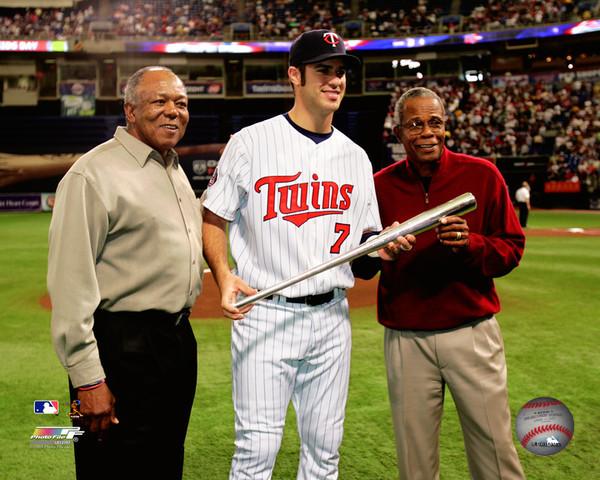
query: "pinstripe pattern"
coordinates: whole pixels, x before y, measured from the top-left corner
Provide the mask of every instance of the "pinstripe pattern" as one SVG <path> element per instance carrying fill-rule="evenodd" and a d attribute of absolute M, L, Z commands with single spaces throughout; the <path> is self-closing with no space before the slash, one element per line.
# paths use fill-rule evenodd
<path fill-rule="evenodd" d="M 348 389 L 351 343 L 351 334 L 347 300 L 341 296 L 328 304 L 316 307 L 270 302 L 260 302 L 249 312 L 244 320 L 232 323 L 233 399 L 236 414 L 236 448 L 229 479 L 269 479 L 281 441 L 287 408 L 291 399 L 297 414 L 299 435 L 301 439 L 300 465 L 297 479 L 337 479 L 338 450 L 342 440 L 344 415 Z"/>
<path fill-rule="evenodd" d="M 336 129 L 328 139 L 317 144 L 294 128 L 282 115 L 243 129 L 231 138 L 220 160 L 215 180 L 208 189 L 204 206 L 230 222 L 229 237 L 231 251 L 237 265 L 236 274 L 256 289 L 264 289 L 305 271 L 357 246 L 364 231 L 381 229 L 371 167 L 365 152 Z M 319 294 L 336 289 L 336 296 L 329 304 L 312 307 L 289 303 L 282 299 L 258 302 L 242 321 L 234 322 L 232 328 L 233 398 L 236 415 L 236 447 L 230 474 L 231 479 L 270 479 L 278 450 L 290 399 L 296 409 L 301 446 L 298 480 L 337 479 L 339 455 L 348 385 L 351 341 L 349 314 L 344 289 L 354 285 L 350 265 L 342 265 L 284 289 L 280 295 L 291 297 Z"/>
<path fill-rule="evenodd" d="M 316 144 L 293 128 L 281 115 L 241 130 L 230 139 L 219 163 L 217 181 L 208 189 L 205 205 L 209 210 L 231 222 L 229 235 L 232 254 L 237 263 L 237 274 L 255 288 L 264 289 L 305 271 L 334 257 L 329 251 L 341 235 L 334 230 L 337 223 L 351 224 L 350 234 L 341 247 L 341 254 L 359 245 L 363 230 L 381 230 L 372 180 L 372 167 L 364 151 L 336 129 L 327 141 Z M 319 181 L 335 182 L 339 186 L 346 184 L 352 185 L 350 208 L 338 214 L 312 218 L 299 227 L 284 219 L 280 212 L 271 220 L 262 220 L 268 210 L 268 198 L 266 185 L 258 194 L 254 188 L 259 179 L 275 175 L 294 175 L 299 173 L 297 180 L 280 185 L 316 182 L 312 177 L 317 174 Z M 346 264 L 332 269 L 285 289 L 281 295 L 293 297 L 326 292 L 336 287 L 349 288 L 355 283 L 350 267 Z M 308 211 L 316 211 L 311 204 L 312 196 L 310 190 L 307 195 Z"/>

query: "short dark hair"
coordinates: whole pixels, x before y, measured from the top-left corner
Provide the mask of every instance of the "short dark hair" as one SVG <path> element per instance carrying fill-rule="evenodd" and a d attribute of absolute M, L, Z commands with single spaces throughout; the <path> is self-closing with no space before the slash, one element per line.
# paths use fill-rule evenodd
<path fill-rule="evenodd" d="M 299 70 L 300 74 L 301 82 L 301 86 L 304 86 L 306 83 L 306 65 L 300 65 L 294 68 L 296 68 Z M 292 82 L 289 83 L 292 85 L 292 89 L 294 89 L 294 86 Z"/>
<path fill-rule="evenodd" d="M 300 72 L 301 82 L 301 86 L 307 85 L 306 84 L 306 65 L 300 65 L 298 68 Z"/>
<path fill-rule="evenodd" d="M 395 105 L 394 112 L 394 120 L 393 122 L 394 126 L 402 126 L 403 121 L 402 117 L 405 103 L 411 98 L 425 97 L 437 99 L 443 111 L 445 117 L 445 104 L 439 95 L 432 90 L 422 87 L 416 87 L 408 90 L 399 98 Z"/>

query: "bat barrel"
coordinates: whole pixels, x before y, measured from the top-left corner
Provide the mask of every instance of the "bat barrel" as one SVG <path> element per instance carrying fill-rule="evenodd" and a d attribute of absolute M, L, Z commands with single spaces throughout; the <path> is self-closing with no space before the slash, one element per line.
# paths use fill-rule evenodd
<path fill-rule="evenodd" d="M 289 279 L 262 290 L 251 296 L 246 297 L 233 304 L 237 308 L 256 302 L 299 282 L 325 271 L 380 249 L 399 236 L 404 236 L 408 234 L 417 235 L 438 226 L 442 218 L 454 215 L 462 216 L 476 209 L 477 205 L 474 195 L 468 192 L 411 218 L 397 226 L 382 233 L 344 254 L 325 262 Z"/>

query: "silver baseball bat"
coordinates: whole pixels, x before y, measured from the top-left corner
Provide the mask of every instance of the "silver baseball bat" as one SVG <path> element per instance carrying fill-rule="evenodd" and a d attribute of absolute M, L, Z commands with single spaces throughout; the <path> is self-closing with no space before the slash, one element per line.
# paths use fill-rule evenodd
<path fill-rule="evenodd" d="M 477 205 L 475 197 L 472 193 L 465 193 L 457 197 L 411 218 L 399 225 L 389 230 L 383 232 L 364 243 L 340 256 L 325 262 L 289 279 L 262 290 L 253 295 L 244 298 L 233 304 L 237 308 L 250 304 L 269 296 L 289 286 L 311 277 L 317 274 L 380 249 L 399 236 L 410 234 L 416 235 L 437 227 L 443 217 L 454 215 L 462 216 L 476 209 Z"/>

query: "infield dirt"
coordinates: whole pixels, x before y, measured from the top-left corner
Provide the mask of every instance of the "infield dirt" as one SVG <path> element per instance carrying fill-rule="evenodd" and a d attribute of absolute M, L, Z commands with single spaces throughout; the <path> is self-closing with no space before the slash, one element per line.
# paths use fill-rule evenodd
<path fill-rule="evenodd" d="M 203 285 L 203 291 L 197 300 L 192 310 L 191 318 L 217 318 L 222 317 L 222 311 L 220 307 L 220 297 L 219 292 L 210 272 L 205 274 Z M 350 307 L 355 308 L 374 305 L 376 301 L 377 277 L 367 281 L 357 279 L 354 287 L 348 290 L 348 296 Z M 535 229 L 526 229 L 526 236 L 546 236 L 567 237 L 590 236 L 600 236 L 600 229 L 586 229 L 580 232 L 572 232 L 567 229 L 560 229 L 556 228 L 548 229 Z M 46 310 L 51 308 L 49 296 L 47 294 L 40 298 L 40 303 Z"/>

